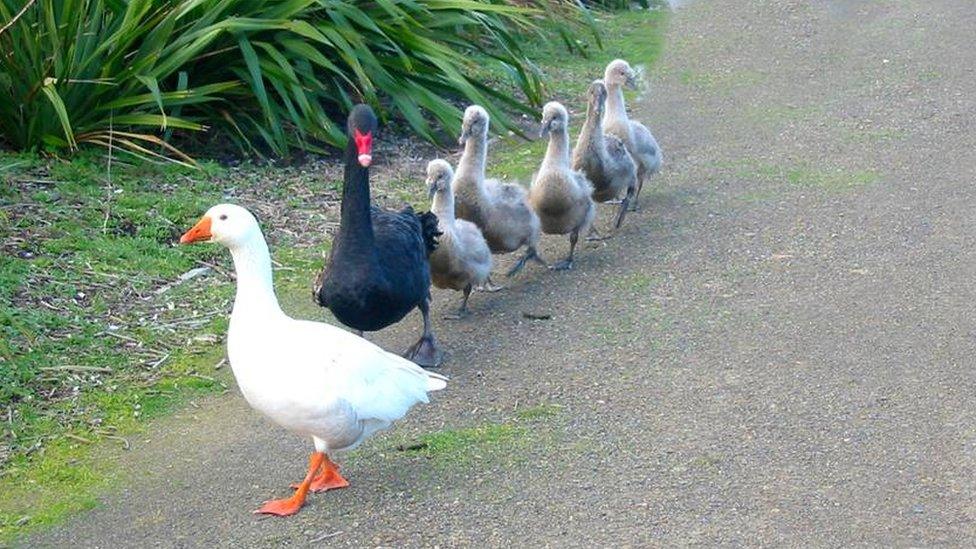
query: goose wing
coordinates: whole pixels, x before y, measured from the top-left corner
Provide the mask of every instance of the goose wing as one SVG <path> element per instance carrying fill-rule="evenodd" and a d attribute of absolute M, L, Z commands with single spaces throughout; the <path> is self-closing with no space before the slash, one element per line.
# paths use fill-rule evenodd
<path fill-rule="evenodd" d="M 352 407 L 360 420 L 372 420 L 389 423 L 401 418 L 415 404 L 429 401 L 426 393 L 446 388 L 446 377 L 425 370 L 406 359 L 386 351 L 366 340 L 336 327 L 316 322 L 295 320 L 292 332 L 297 338 L 292 340 L 290 355 L 304 362 L 308 370 L 315 373 L 309 379 L 321 379 L 323 384 L 322 399 L 340 399 Z M 325 355 L 318 346 L 324 343 L 331 347 Z"/>

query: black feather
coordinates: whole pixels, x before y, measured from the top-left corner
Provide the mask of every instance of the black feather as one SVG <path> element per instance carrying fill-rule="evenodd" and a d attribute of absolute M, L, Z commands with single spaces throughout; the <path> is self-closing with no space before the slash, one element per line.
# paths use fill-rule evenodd
<path fill-rule="evenodd" d="M 418 215 L 422 230 L 422 235 L 428 256 L 435 251 L 438 244 L 438 238 L 443 233 L 438 229 L 439 221 L 436 214 L 429 211 Z"/>

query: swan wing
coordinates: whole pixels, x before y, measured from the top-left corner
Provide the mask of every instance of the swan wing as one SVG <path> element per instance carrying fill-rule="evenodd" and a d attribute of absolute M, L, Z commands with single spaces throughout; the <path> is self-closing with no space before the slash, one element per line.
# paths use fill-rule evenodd
<path fill-rule="evenodd" d="M 641 154 L 655 159 L 653 163 L 655 172 L 659 167 L 662 160 L 662 155 L 658 143 L 648 128 L 639 122 L 635 121 L 630 121 L 632 134 L 634 142 L 634 150 Z"/>

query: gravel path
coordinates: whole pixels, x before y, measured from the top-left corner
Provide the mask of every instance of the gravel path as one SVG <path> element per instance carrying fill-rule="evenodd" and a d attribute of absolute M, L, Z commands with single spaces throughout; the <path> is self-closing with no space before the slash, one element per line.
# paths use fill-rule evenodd
<path fill-rule="evenodd" d="M 288 521 L 249 514 L 264 498 L 281 497 L 304 470 L 308 444 L 266 423 L 232 393 L 164 421 L 125 459 L 143 480 L 105 498 L 103 506 L 29 542 L 33 546 L 267 546 L 295 542 L 342 546 L 843 545 L 901 546 L 970 545 L 974 535 L 976 449 L 976 313 L 976 257 L 971 234 L 976 201 L 976 73 L 971 52 L 976 13 L 965 0 L 890 2 L 770 0 L 690 3 L 672 17 L 668 52 L 648 77 L 651 93 L 633 108 L 654 130 L 667 154 L 668 168 L 644 193 L 643 212 L 628 217 L 622 235 L 580 252 L 575 272 L 549 274 L 531 266 L 505 293 L 473 297 L 474 316 L 459 323 L 438 322 L 439 334 L 454 356 L 444 371 L 453 378 L 449 390 L 344 463 L 351 489 L 312 496 L 306 509 Z M 413 453 L 396 447 L 441 429 L 465 429 L 452 446 Z M 417 318 L 406 326 L 376 336 L 377 342 L 398 349 L 414 338 Z M 565 252 L 565 241 L 550 238 L 545 251 L 551 258 Z M 456 305 L 456 295 L 436 294 L 440 312 Z M 550 320 L 527 320 L 522 312 L 552 315 Z"/>

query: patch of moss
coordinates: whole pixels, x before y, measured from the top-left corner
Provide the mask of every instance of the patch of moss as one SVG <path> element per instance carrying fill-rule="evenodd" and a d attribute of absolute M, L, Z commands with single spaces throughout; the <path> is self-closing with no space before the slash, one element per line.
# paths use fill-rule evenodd
<path fill-rule="evenodd" d="M 481 460 L 494 453 L 501 451 L 507 452 L 526 443 L 528 436 L 528 429 L 522 426 L 510 423 L 490 423 L 466 428 L 441 430 L 423 435 L 418 444 L 414 444 L 406 451 L 419 453 L 441 464 L 464 464 L 474 460 Z"/>
<path fill-rule="evenodd" d="M 563 407 L 555 404 L 544 403 L 519 410 L 515 415 L 519 420 L 530 421 L 540 420 L 554 417 L 559 415 L 563 411 Z"/>
<path fill-rule="evenodd" d="M 746 159 L 734 162 L 720 164 L 719 169 L 732 171 L 737 178 L 759 182 L 784 184 L 795 187 L 836 191 L 848 190 L 874 184 L 880 180 L 880 175 L 872 170 L 858 170 L 850 171 L 839 168 L 831 168 L 801 164 L 780 165 Z M 766 192 L 751 190 L 752 195 L 758 192 Z"/>

